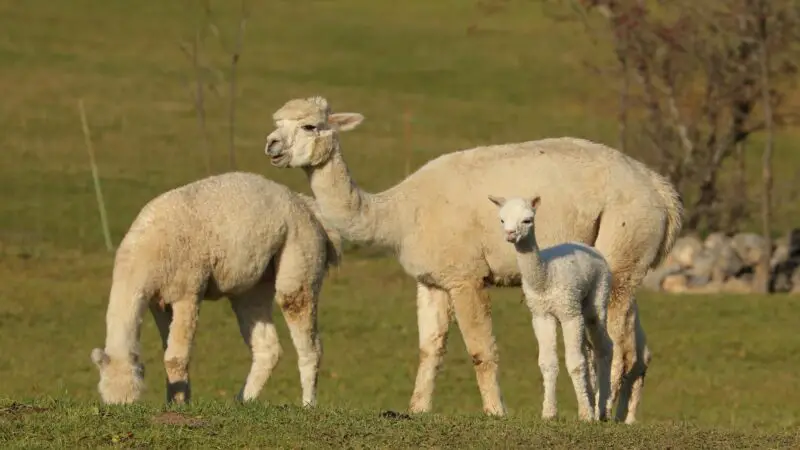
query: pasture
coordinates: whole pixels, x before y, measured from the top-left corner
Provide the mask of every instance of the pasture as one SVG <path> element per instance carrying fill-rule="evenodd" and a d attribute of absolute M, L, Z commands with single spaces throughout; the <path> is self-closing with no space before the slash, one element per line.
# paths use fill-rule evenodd
<path fill-rule="evenodd" d="M 250 358 L 226 301 L 204 303 L 191 368 L 194 405 L 173 410 L 165 407 L 160 343 L 152 319 L 146 317 L 142 334 L 147 390 L 145 403 L 130 407 L 103 407 L 96 391 L 98 376 L 88 352 L 105 341 L 104 321 L 113 256 L 105 249 L 77 104 L 84 100 L 115 245 L 145 202 L 165 190 L 228 168 L 228 59 L 219 39 L 209 35 L 204 46 L 211 88 L 205 98 L 211 157 L 204 153 L 193 103 L 193 66 L 180 50 L 180 42 L 190 43 L 201 12 L 196 2 L 0 0 L 0 385 L 0 443 L 4 448 L 129 446 L 164 447 L 571 447 L 800 447 L 800 333 L 796 332 L 800 298 L 785 296 L 672 296 L 641 293 L 637 299 L 654 358 L 646 380 L 639 425 L 577 425 L 574 394 L 562 364 L 559 379 L 560 421 L 540 422 L 541 384 L 530 317 L 518 289 L 493 290 L 493 317 L 501 358 L 500 380 L 510 417 L 500 419 L 483 418 L 472 365 L 454 323 L 434 399 L 434 413 L 411 419 L 381 412 L 406 410 L 418 362 L 414 286 L 392 256 L 373 249 L 348 247 L 342 267 L 330 272 L 320 303 L 320 328 L 325 352 L 319 384 L 319 408 L 302 411 L 296 357 L 280 314 L 277 319 L 284 355 L 257 404 L 237 405 L 232 402 L 247 372 Z M 512 11 L 484 17 L 472 2 L 414 0 L 399 4 L 361 0 L 253 2 L 237 76 L 236 160 L 239 169 L 256 172 L 308 194 L 307 180 L 300 172 L 274 169 L 262 152 L 273 112 L 292 96 L 325 95 L 335 111 L 357 111 L 367 116 L 361 128 L 343 137 L 343 150 L 356 180 L 369 192 L 385 189 L 437 154 L 478 145 L 574 134 L 614 145 L 613 96 L 582 64 L 604 53 L 590 45 L 580 25 L 557 22 L 523 1 Z M 795 175 L 796 132 L 781 135 L 776 156 L 776 186 L 787 185 Z M 236 2 L 213 1 L 213 21 L 226 46 L 233 45 L 239 16 Z M 785 229 L 800 217 L 788 191 L 778 195 L 777 226 Z"/>

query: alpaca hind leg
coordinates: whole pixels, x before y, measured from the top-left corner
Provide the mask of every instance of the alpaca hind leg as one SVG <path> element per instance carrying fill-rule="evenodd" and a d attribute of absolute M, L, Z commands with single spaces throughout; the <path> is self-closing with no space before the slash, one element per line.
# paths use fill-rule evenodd
<path fill-rule="evenodd" d="M 542 418 L 548 420 L 556 417 L 557 413 L 556 382 L 559 370 L 559 366 L 557 350 L 557 322 L 555 317 L 551 315 L 533 315 L 532 324 L 538 345 L 538 363 L 543 379 L 543 389 Z"/>
<path fill-rule="evenodd" d="M 593 391 L 595 394 L 595 416 L 597 420 L 606 421 L 608 414 L 608 401 L 610 394 L 610 385 L 611 359 L 613 351 L 613 344 L 604 326 L 597 322 L 587 325 L 588 335 L 593 349 L 589 365 L 593 370 L 594 374 L 592 376 L 594 380 Z"/>
<path fill-rule="evenodd" d="M 239 401 L 249 401 L 257 398 L 278 362 L 282 352 L 272 314 L 274 289 L 269 283 L 262 283 L 255 286 L 246 292 L 232 297 L 230 303 L 237 319 L 242 338 L 251 351 L 252 359 L 251 368 L 243 385 L 236 398 Z"/>
<path fill-rule="evenodd" d="M 419 337 L 419 363 L 414 390 L 411 398 L 409 410 L 413 413 L 428 412 L 431 408 L 436 376 L 441 366 L 446 349 L 449 325 L 451 314 L 448 295 L 445 291 L 417 283 L 417 313 Z"/>
<path fill-rule="evenodd" d="M 318 374 L 322 356 L 322 344 L 318 334 L 317 317 L 317 310 L 318 292 L 314 287 L 305 286 L 292 291 L 284 291 L 279 287 L 276 294 L 276 300 L 281 308 L 291 335 L 292 340 L 298 356 L 298 363 L 302 392 L 302 406 L 316 406 Z"/>
<path fill-rule="evenodd" d="M 169 331 L 173 315 L 172 309 L 170 305 L 160 305 L 152 301 L 149 305 L 150 312 L 153 317 L 157 327 L 162 344 L 162 351 L 167 351 Z M 165 377 L 165 385 L 167 388 L 166 392 L 168 392 L 169 381 Z M 169 395 L 167 399 L 168 403 L 170 400 Z"/>
<path fill-rule="evenodd" d="M 482 399 L 484 412 L 490 415 L 504 416 L 506 412 L 501 393 L 498 377 L 499 368 L 498 363 L 498 352 L 492 327 L 490 299 L 482 281 L 471 285 L 462 285 L 450 290 L 449 294 L 452 299 L 456 318 L 467 350 L 471 356 L 476 375 L 477 382 Z"/>
<path fill-rule="evenodd" d="M 591 421 L 594 416 L 593 400 L 591 398 L 590 388 L 587 376 L 588 369 L 583 347 L 584 346 L 585 332 L 584 322 L 583 317 L 580 316 L 561 321 L 565 352 L 565 358 L 566 366 L 572 381 L 576 396 L 578 405 L 578 412 L 580 420 Z"/>
<path fill-rule="evenodd" d="M 644 383 L 644 379 L 650 364 L 652 357 L 651 353 L 647 345 L 645 335 L 639 319 L 638 313 L 634 304 L 635 339 L 636 359 L 632 364 L 621 389 L 619 404 L 619 413 L 618 420 L 622 420 L 623 416 L 626 424 L 632 424 L 636 422 L 636 414 L 641 398 L 641 393 Z"/>
<path fill-rule="evenodd" d="M 191 296 L 172 303 L 173 319 L 170 326 L 167 342 L 167 347 L 164 354 L 164 362 L 168 382 L 167 395 L 168 401 L 180 404 L 190 401 L 191 391 L 189 376 L 189 362 L 198 319 L 200 298 L 196 296 Z"/>

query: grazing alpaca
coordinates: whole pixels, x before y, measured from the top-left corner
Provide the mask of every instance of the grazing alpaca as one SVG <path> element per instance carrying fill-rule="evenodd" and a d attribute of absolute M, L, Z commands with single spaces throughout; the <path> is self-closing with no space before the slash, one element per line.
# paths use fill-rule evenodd
<path fill-rule="evenodd" d="M 538 343 L 539 353 L 538 363 L 543 377 L 544 393 L 542 417 L 549 420 L 557 415 L 556 382 L 558 373 L 557 338 L 556 324 L 561 324 L 565 350 L 565 361 L 577 398 L 580 420 L 606 420 L 607 406 L 610 384 L 610 359 L 613 346 L 606 329 L 607 309 L 611 286 L 612 274 L 603 256 L 593 248 L 577 242 L 565 243 L 539 250 L 533 218 L 541 198 L 525 199 L 488 196 L 499 208 L 499 216 L 508 242 L 514 243 L 526 301 L 533 317 L 532 323 Z M 594 361 L 587 363 L 585 348 L 590 342 Z"/>
<path fill-rule="evenodd" d="M 252 367 L 237 398 L 244 401 L 256 398 L 279 360 L 281 350 L 272 316 L 273 297 L 281 308 L 297 351 L 303 404 L 314 405 L 316 401 L 317 379 L 322 350 L 317 331 L 317 311 L 318 295 L 328 266 L 338 264 L 339 252 L 338 234 L 325 229 L 315 215 L 313 201 L 257 174 L 234 172 L 205 178 L 163 193 L 144 206 L 122 241 L 116 253 L 106 322 L 107 330 L 105 349 L 94 349 L 90 355 L 100 371 L 99 393 L 105 403 L 130 403 L 138 400 L 143 389 L 143 370 L 139 355 L 140 327 L 144 312 L 149 306 L 162 340 L 167 381 L 167 402 L 183 403 L 190 400 L 189 364 L 200 304 L 203 299 L 215 300 L 227 296 L 236 315 L 242 336 L 252 353 Z"/>
<path fill-rule="evenodd" d="M 643 164 L 607 146 L 576 138 L 558 138 L 476 148 L 445 154 L 427 163 L 396 186 L 375 195 L 362 191 L 352 179 L 340 149 L 339 132 L 350 130 L 362 123 L 363 116 L 356 113 L 331 114 L 327 101 L 321 97 L 290 100 L 272 115 L 277 128 L 268 136 L 265 151 L 274 166 L 304 168 L 324 219 L 347 240 L 375 244 L 393 249 L 405 271 L 416 280 L 420 359 L 410 410 L 417 413 L 431 409 L 436 374 L 444 357 L 451 306 L 472 359 L 485 413 L 504 416 L 505 410 L 498 381 L 498 356 L 492 325 L 487 285 L 520 286 L 520 276 L 515 254 L 497 229 L 495 211 L 486 201 L 486 195 L 541 195 L 550 199 L 538 211 L 543 220 L 537 227 L 541 245 L 574 240 L 595 246 L 605 257 L 613 272 L 608 329 L 616 348 L 612 360 L 612 396 L 622 388 L 640 389 L 647 362 L 640 357 L 635 329 L 636 311 L 633 293 L 650 267 L 656 267 L 669 252 L 681 228 L 682 206 L 672 185 Z M 631 404 L 627 415 L 635 415 L 635 405 Z"/>

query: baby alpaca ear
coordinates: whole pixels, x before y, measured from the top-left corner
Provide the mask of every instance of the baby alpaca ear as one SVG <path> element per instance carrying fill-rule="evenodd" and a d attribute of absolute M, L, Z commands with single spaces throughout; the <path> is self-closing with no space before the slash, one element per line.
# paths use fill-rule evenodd
<path fill-rule="evenodd" d="M 530 200 L 530 206 L 534 209 L 538 208 L 541 202 L 541 200 L 539 196 L 536 196 Z"/>
<path fill-rule="evenodd" d="M 341 132 L 352 130 L 362 123 L 365 117 L 361 114 L 357 113 L 335 113 L 328 116 L 328 124 L 334 129 Z"/>
<path fill-rule="evenodd" d="M 490 201 L 499 207 L 502 207 L 506 202 L 506 198 L 502 197 L 490 195 L 488 197 Z"/>
<path fill-rule="evenodd" d="M 91 353 L 91 358 L 95 365 L 100 369 L 104 368 L 110 361 L 109 357 L 103 350 L 99 348 L 94 348 Z"/>

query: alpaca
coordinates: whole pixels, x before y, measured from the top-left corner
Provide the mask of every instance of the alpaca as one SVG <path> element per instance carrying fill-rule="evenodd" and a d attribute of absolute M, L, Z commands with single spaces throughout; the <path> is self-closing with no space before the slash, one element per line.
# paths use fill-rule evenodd
<path fill-rule="evenodd" d="M 106 322 L 106 349 L 95 348 L 90 356 L 100 372 L 99 393 L 105 403 L 131 403 L 139 399 L 143 390 L 143 367 L 140 361 L 140 328 L 145 309 L 149 308 L 155 320 L 162 342 L 167 382 L 167 402 L 183 403 L 190 401 L 189 362 L 201 301 L 228 297 L 237 319 L 242 337 L 252 352 L 252 367 L 236 399 L 243 401 L 255 399 L 270 376 L 282 353 L 273 321 L 272 297 L 281 308 L 297 352 L 303 405 L 316 405 L 317 378 L 323 348 L 317 330 L 317 310 L 318 296 L 327 267 L 340 263 L 339 235 L 316 217 L 314 201 L 309 197 L 296 194 L 284 186 L 252 173 L 233 172 L 208 177 L 168 191 L 156 197 L 143 207 L 116 251 Z"/>
<path fill-rule="evenodd" d="M 563 243 L 543 249 L 538 247 L 534 223 L 535 211 L 540 202 L 540 196 L 530 199 L 497 197 L 489 195 L 489 199 L 498 206 L 500 220 L 508 242 L 513 243 L 516 250 L 525 298 L 533 318 L 532 322 L 539 349 L 538 363 L 543 377 L 544 393 L 542 416 L 545 420 L 557 416 L 556 381 L 558 373 L 557 338 L 556 323 L 561 325 L 565 350 L 565 362 L 576 394 L 580 420 L 606 420 L 608 393 L 610 386 L 610 362 L 612 343 L 606 331 L 607 309 L 612 277 L 611 270 L 603 257 L 597 250 L 582 243 L 574 242 Z M 587 364 L 587 353 L 593 355 L 594 361 Z M 586 349 L 586 344 L 591 345 L 591 351 Z"/>
<path fill-rule="evenodd" d="M 541 245 L 567 241 L 579 241 L 598 248 L 611 266 L 613 277 L 607 327 L 616 347 L 612 359 L 612 399 L 620 389 L 623 380 L 634 381 L 643 377 L 648 365 L 641 358 L 635 330 L 636 313 L 634 292 L 649 269 L 658 265 L 669 252 L 682 226 L 682 205 L 672 184 L 641 163 L 609 147 L 586 140 L 567 137 L 473 148 L 446 154 L 433 159 L 393 187 L 376 195 L 361 190 L 351 177 L 340 148 L 339 133 L 356 128 L 365 118 L 359 113 L 331 113 L 328 103 L 322 96 L 290 100 L 272 115 L 277 128 L 268 135 L 264 151 L 276 168 L 303 168 L 325 220 L 348 241 L 376 244 L 393 250 L 405 271 L 416 281 L 420 360 L 409 410 L 422 413 L 431 409 L 435 378 L 444 357 L 450 314 L 454 314 L 473 364 L 485 413 L 500 416 L 506 412 L 498 382 L 498 354 L 492 326 L 488 286 L 520 286 L 520 276 L 514 252 L 497 229 L 494 209 L 485 200 L 487 195 L 538 194 L 551 199 L 539 209 L 542 223 L 536 224 Z M 635 416 L 635 405 L 629 405 L 627 416 Z M 634 389 L 641 389 L 642 383 L 634 383 Z"/>

